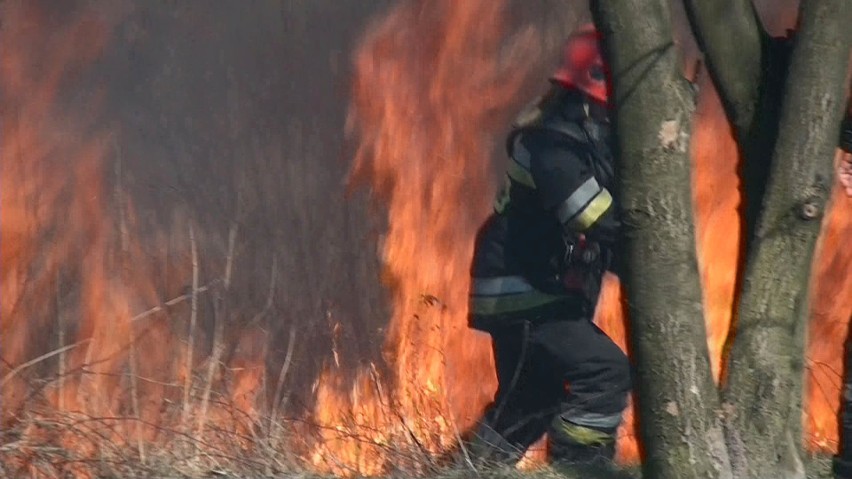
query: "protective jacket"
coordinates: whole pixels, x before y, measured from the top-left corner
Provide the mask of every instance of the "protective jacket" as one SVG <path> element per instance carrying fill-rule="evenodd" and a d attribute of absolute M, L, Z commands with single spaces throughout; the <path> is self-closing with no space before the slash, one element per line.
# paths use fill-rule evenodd
<path fill-rule="evenodd" d="M 615 179 L 608 123 L 592 120 L 587 97 L 578 91 L 555 85 L 549 92 L 524 110 L 517 119 L 507 139 L 509 159 L 504 186 L 495 200 L 493 213 L 478 231 L 471 270 L 470 321 L 472 327 L 488 331 L 517 319 L 551 319 L 571 311 L 579 315 L 591 315 L 596 304 L 604 271 L 615 268 L 614 247 L 620 228 L 612 190 Z"/>

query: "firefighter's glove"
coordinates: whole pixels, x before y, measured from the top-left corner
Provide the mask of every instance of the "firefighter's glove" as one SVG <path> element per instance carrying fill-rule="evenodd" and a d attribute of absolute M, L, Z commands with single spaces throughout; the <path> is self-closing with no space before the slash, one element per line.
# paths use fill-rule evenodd
<path fill-rule="evenodd" d="M 593 242 L 591 243 L 586 243 L 585 248 L 582 249 L 580 257 L 581 261 L 587 264 L 594 263 L 600 256 L 601 251 L 598 242 Z"/>
<path fill-rule="evenodd" d="M 584 264 L 589 264 L 593 263 L 599 258 L 601 253 L 600 244 L 594 241 L 590 241 L 586 235 L 582 234 L 575 234 L 566 238 L 566 244 L 569 252 L 568 263 L 576 262 Z"/>

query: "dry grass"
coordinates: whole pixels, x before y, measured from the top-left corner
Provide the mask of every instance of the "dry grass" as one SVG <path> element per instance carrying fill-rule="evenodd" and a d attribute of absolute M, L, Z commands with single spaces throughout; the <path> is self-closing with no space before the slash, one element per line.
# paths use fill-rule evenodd
<path fill-rule="evenodd" d="M 201 477 L 220 476 L 243 477 L 270 477 L 305 470 L 304 463 L 292 450 L 293 441 L 287 428 L 278 428 L 274 431 L 264 431 L 242 412 L 228 409 L 228 405 L 211 400 L 218 417 L 215 423 L 209 423 L 203 436 L 197 436 L 193 427 L 180 426 L 180 417 L 188 417 L 192 426 L 197 404 L 190 408 L 174 406 L 163 416 L 172 419 L 173 426 L 148 423 L 132 417 L 100 417 L 77 413 L 32 410 L 19 417 L 14 427 L 4 428 L 0 436 L 0 477 Z"/>
<path fill-rule="evenodd" d="M 274 418 L 238 409 L 230 398 L 210 386 L 206 379 L 208 368 L 203 364 L 195 368 L 198 372 L 191 381 L 176 381 L 169 385 L 175 392 L 176 401 L 167 402 L 159 413 L 157 424 L 140 419 L 138 402 L 125 415 L 99 416 L 75 412 L 61 412 L 39 398 L 40 393 L 32 390 L 32 401 L 0 431 L 0 477 L 68 478 L 73 477 L 100 478 L 172 477 L 177 478 L 252 478 L 257 477 L 317 479 L 327 477 L 313 472 L 310 463 L 311 442 L 319 437 L 322 429 L 319 425 L 280 417 Z M 384 457 L 388 464 L 386 478 L 428 477 L 432 479 L 481 478 L 506 479 L 517 478 L 554 479 L 565 476 L 548 469 L 530 472 L 492 466 L 473 467 L 460 452 L 436 457 L 417 447 L 417 443 L 400 440 L 383 444 Z M 349 428 L 345 440 L 360 440 L 371 447 L 375 445 L 367 431 Z M 123 379 L 127 391 L 135 390 L 132 385 L 145 379 L 130 380 L 128 372 Z M 41 391 L 48 390 L 52 384 L 41 384 Z M 611 476 L 583 475 L 584 479 Z M 189 389 L 184 403 L 184 388 Z M 342 470 L 347 470 L 345 464 L 338 464 Z M 335 458 L 327 457 L 326 461 L 335 462 Z"/>
<path fill-rule="evenodd" d="M 171 419 L 174 426 L 148 424 L 133 417 L 99 417 L 32 408 L 25 411 L 12 428 L 4 428 L 0 433 L 0 477 L 68 478 L 73 477 L 106 478 L 261 478 L 323 479 L 332 477 L 311 472 L 304 450 L 306 436 L 295 436 L 297 431 L 307 431 L 318 426 L 299 422 L 253 417 L 245 412 L 236 410 L 214 391 L 208 398 L 208 414 L 215 415 L 215 420 L 206 422 L 204 436 L 197 436 L 201 397 L 208 389 L 199 381 L 190 388 L 190 406 L 172 403 L 162 416 Z M 386 445 L 388 462 L 405 466 L 384 474 L 387 479 L 422 477 L 432 479 L 594 479 L 598 478 L 637 479 L 642 475 L 635 469 L 614 474 L 597 471 L 584 471 L 580 473 L 561 472 L 547 467 L 532 471 L 493 466 L 475 467 L 459 452 L 443 458 L 428 457 L 406 445 Z M 809 479 L 830 479 L 830 457 L 814 456 L 807 461 Z M 140 432 L 145 434 L 144 448 L 140 448 Z M 181 418 L 186 418 L 189 428 L 181 425 Z"/>

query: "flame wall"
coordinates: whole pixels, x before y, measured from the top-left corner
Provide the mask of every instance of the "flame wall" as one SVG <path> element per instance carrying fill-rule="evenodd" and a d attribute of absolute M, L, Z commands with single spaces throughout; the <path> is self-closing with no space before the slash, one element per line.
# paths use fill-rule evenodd
<path fill-rule="evenodd" d="M 343 142 L 351 44 L 380 2 L 299 2 L 219 0 L 204 2 L 10 0 L 0 3 L 2 161 L 0 343 L 1 443 L 21 439 L 68 449 L 55 455 L 30 448 L 2 448 L 2 465 L 38 475 L 88 462 L 95 453 L 149 464 L 161 455 L 189 458 L 200 440 L 222 461 L 263 469 L 258 463 L 242 461 L 261 447 L 244 435 L 263 424 L 265 440 L 284 442 L 294 420 L 313 406 L 312 384 L 333 347 L 343 369 L 353 369 L 361 358 L 375 357 L 385 316 L 374 251 L 377 222 L 365 214 L 364 201 L 346 199 L 342 187 L 349 165 Z M 195 447 L 173 447 L 187 430 Z M 80 434 L 79 421 L 91 426 Z M 289 446 L 275 450 L 290 456 Z"/>

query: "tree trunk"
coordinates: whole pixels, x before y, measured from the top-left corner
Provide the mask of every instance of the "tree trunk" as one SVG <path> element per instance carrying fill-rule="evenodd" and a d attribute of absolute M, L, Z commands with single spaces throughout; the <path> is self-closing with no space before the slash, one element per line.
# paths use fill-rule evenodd
<path fill-rule="evenodd" d="M 778 120 L 788 63 L 789 47 L 785 39 L 771 38 L 764 29 L 750 0 L 719 0 L 715 1 L 683 0 L 689 22 L 698 44 L 704 54 L 709 73 L 724 105 L 726 115 L 733 129 L 741 159 L 741 180 L 743 199 L 741 207 L 742 229 L 740 261 L 743 265 L 749 256 L 758 218 L 764 198 L 772 151 L 778 135 Z M 735 310 L 742 289 L 743 273 L 737 275 Z"/>
<path fill-rule="evenodd" d="M 801 9 L 801 26 L 791 60 L 790 73 L 785 86 L 786 95 L 763 208 L 756 233 L 753 255 L 748 263 L 735 340 L 731 351 L 728 381 L 724 393 L 729 449 L 736 477 L 805 477 L 796 453 L 799 444 L 792 434 L 791 422 L 800 420 L 800 411 L 792 409 L 796 401 L 795 391 L 801 391 L 804 349 L 804 325 L 800 323 L 807 305 L 808 278 L 815 244 L 832 185 L 832 164 L 844 102 L 844 91 L 852 34 L 846 23 L 852 16 L 852 3 L 847 0 L 804 0 Z"/>
<path fill-rule="evenodd" d="M 630 318 L 631 348 L 638 367 L 640 426 L 645 453 L 645 476 L 657 479 L 716 478 L 731 477 L 718 408 L 718 392 L 712 378 L 702 310 L 702 298 L 696 255 L 690 174 L 689 138 L 694 99 L 686 80 L 682 77 L 672 35 L 668 0 L 607 0 L 591 2 L 596 23 L 605 36 L 605 48 L 615 83 L 616 126 L 619 143 L 620 198 L 625 227 L 626 285 Z"/>
<path fill-rule="evenodd" d="M 704 54 L 709 73 L 718 90 L 727 114 L 739 139 L 749 138 L 756 123 L 760 121 L 758 117 L 758 103 L 764 74 L 762 62 L 764 55 L 762 50 L 766 36 L 750 0 L 683 0 L 685 10 L 698 44 Z"/>

